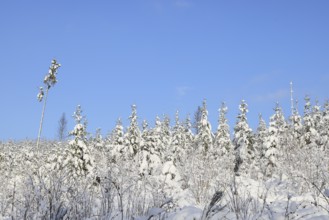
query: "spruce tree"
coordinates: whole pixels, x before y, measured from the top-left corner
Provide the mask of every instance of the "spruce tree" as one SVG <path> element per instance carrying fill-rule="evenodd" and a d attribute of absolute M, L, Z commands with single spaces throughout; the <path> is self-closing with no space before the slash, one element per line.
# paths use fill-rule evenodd
<path fill-rule="evenodd" d="M 316 146 L 317 147 L 321 149 L 323 148 L 323 144 L 324 144 L 321 137 L 322 125 L 323 118 L 321 117 L 323 116 L 321 111 L 321 107 L 318 102 L 316 99 L 315 104 L 312 109 L 312 121 L 313 119 L 315 133 L 313 135 L 314 139 L 314 143 Z"/>
<path fill-rule="evenodd" d="M 156 119 L 156 124 L 155 128 L 151 129 L 148 129 L 146 123 L 144 123 L 142 137 L 140 157 L 138 158 L 139 162 L 139 170 L 141 176 L 145 176 L 159 174 L 161 169 L 161 163 L 162 165 L 161 159 L 163 146 L 162 148 L 162 142 L 160 137 L 161 135 L 161 122 L 158 116 Z"/>
<path fill-rule="evenodd" d="M 74 128 L 70 133 L 74 138 L 73 140 L 69 142 L 69 146 L 66 152 L 64 164 L 69 167 L 70 171 L 76 176 L 85 176 L 89 174 L 93 168 L 94 164 L 94 159 L 92 158 L 90 150 L 88 145 L 87 134 L 88 134 L 86 130 L 87 126 L 87 121 L 85 117 L 86 116 L 82 116 L 82 110 L 80 105 L 78 105 L 76 110 L 73 116 L 75 120 L 76 124 Z"/>
<path fill-rule="evenodd" d="M 128 128 L 127 129 L 125 136 L 125 154 L 129 156 L 129 157 L 133 157 L 137 155 L 137 154 L 140 150 L 141 133 L 139 129 L 137 119 L 138 119 L 137 114 L 137 109 L 136 105 L 132 105 L 132 112 L 130 118 L 129 116 L 130 122 L 130 124 Z"/>
<path fill-rule="evenodd" d="M 277 102 L 275 109 L 274 108 L 275 112 L 270 118 L 269 129 L 269 133 L 267 139 L 266 137 L 265 146 L 265 155 L 266 160 L 265 164 L 266 168 L 266 175 L 271 177 L 274 173 L 274 172 L 278 165 L 278 159 L 279 153 L 283 148 L 282 144 L 284 139 L 285 124 L 285 120 L 281 109 L 278 103 Z"/>
<path fill-rule="evenodd" d="M 104 150 L 105 143 L 101 134 L 101 128 L 97 128 L 95 134 L 94 138 L 92 140 L 93 144 L 92 145 L 99 150 L 102 151 Z"/>
<path fill-rule="evenodd" d="M 265 140 L 266 139 L 268 135 L 268 131 L 265 120 L 263 119 L 262 114 L 259 114 L 259 121 L 257 129 L 255 136 L 255 149 L 256 149 L 258 153 L 258 157 L 259 159 L 264 157 L 265 153 L 265 148 L 264 144 Z"/>
<path fill-rule="evenodd" d="M 165 160 L 165 142 L 166 138 L 163 136 L 166 136 L 163 129 L 165 127 L 161 121 L 160 117 L 158 116 L 157 115 L 155 123 L 155 127 L 152 131 L 152 138 L 154 141 L 153 150 L 154 148 L 154 153 L 155 153 L 163 160 Z"/>
<path fill-rule="evenodd" d="M 248 111 L 248 107 L 245 101 L 243 99 L 239 106 L 240 112 L 238 116 L 237 115 L 237 120 L 236 124 L 234 128 L 234 136 L 233 141 L 235 158 L 234 165 L 234 171 L 237 176 L 241 175 L 243 173 L 249 173 L 249 169 L 252 164 L 255 157 L 255 150 L 253 147 L 253 142 L 254 142 L 253 138 L 252 129 L 249 127 L 246 116 Z"/>
<path fill-rule="evenodd" d="M 222 105 L 220 109 L 219 108 L 219 113 L 218 126 L 217 131 L 215 136 L 214 145 L 213 151 L 214 159 L 218 159 L 223 156 L 233 151 L 233 146 L 230 137 L 230 131 L 229 126 L 227 122 L 226 116 L 227 112 L 227 108 L 224 102 Z"/>
<path fill-rule="evenodd" d="M 207 155 L 208 151 L 211 151 L 213 146 L 213 134 L 212 134 L 210 122 L 208 120 L 208 113 L 206 105 L 206 100 L 203 101 L 203 106 L 201 112 L 201 119 L 198 126 L 198 130 L 199 132 L 196 137 L 196 142 L 197 152 L 201 152 L 204 154 L 202 155 Z"/>
<path fill-rule="evenodd" d="M 315 128 L 315 123 L 313 115 L 311 102 L 309 96 L 306 96 L 305 98 L 304 113 L 303 122 L 304 120 L 304 126 L 302 139 L 303 141 L 303 145 L 309 149 L 313 149 L 312 148 L 317 146 L 318 134 L 318 133 Z"/>
<path fill-rule="evenodd" d="M 185 137 L 184 136 L 184 128 L 181 124 L 179 120 L 179 117 L 178 110 L 175 115 L 175 125 L 173 128 L 171 145 L 170 147 L 171 159 L 174 163 L 174 164 L 183 162 L 182 161 L 182 156 L 185 152 L 186 148 L 185 143 L 186 145 L 186 141 L 184 141 Z"/>
<path fill-rule="evenodd" d="M 303 129 L 302 118 L 299 113 L 297 107 L 298 103 L 296 100 L 295 108 L 294 106 L 293 113 L 290 118 L 290 131 L 292 147 L 296 147 L 301 148 L 301 140 L 303 132 Z"/>
<path fill-rule="evenodd" d="M 123 160 L 127 159 L 124 157 L 128 156 L 124 150 L 124 132 L 122 123 L 121 118 L 119 118 L 116 123 L 116 125 L 113 132 L 112 133 L 112 139 L 110 144 L 111 154 L 111 161 L 112 163 L 116 163 L 117 161 L 123 159 Z"/>
<path fill-rule="evenodd" d="M 184 128 L 183 134 L 182 145 L 186 152 L 186 154 L 188 154 L 192 152 L 194 150 L 193 145 L 195 137 L 191 129 L 192 127 L 191 123 L 190 116 L 188 115 L 185 120 L 185 122 L 183 126 Z"/>
<path fill-rule="evenodd" d="M 254 146 L 256 150 L 257 154 L 256 155 L 256 162 L 255 160 L 256 166 L 264 175 L 266 172 L 266 166 L 267 162 L 265 157 L 266 149 L 266 148 L 265 144 L 269 134 L 266 124 L 265 120 L 262 118 L 262 114 L 259 114 L 259 121 L 257 129 L 255 136 L 255 141 Z"/>
<path fill-rule="evenodd" d="M 322 118 L 321 125 L 321 140 L 323 144 L 323 150 L 328 150 L 329 148 L 329 100 L 326 100 L 323 106 Z"/>
<path fill-rule="evenodd" d="M 171 134 L 170 119 L 168 115 L 164 115 L 163 120 L 163 122 L 161 124 L 161 137 L 164 148 L 166 149 L 170 147 L 171 138 Z"/>

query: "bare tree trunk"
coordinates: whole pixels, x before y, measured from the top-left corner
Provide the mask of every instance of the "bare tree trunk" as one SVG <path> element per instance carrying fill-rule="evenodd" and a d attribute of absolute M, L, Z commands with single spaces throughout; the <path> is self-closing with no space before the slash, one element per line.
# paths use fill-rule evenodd
<path fill-rule="evenodd" d="M 37 142 L 37 148 L 39 151 L 39 147 L 41 135 L 43 123 L 44 115 L 46 106 L 47 100 L 48 95 L 49 87 L 47 87 L 46 94 L 45 96 L 43 108 L 40 122 L 38 137 Z"/>

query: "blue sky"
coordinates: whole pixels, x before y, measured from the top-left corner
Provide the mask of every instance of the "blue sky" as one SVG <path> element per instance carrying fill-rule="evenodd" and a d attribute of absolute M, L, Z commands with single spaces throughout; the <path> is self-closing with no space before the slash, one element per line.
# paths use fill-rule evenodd
<path fill-rule="evenodd" d="M 44 123 L 43 138 L 55 138 L 60 116 L 64 111 L 69 121 L 68 130 L 75 124 L 71 116 L 78 104 L 82 106 L 89 122 L 89 131 L 93 133 L 99 126 L 105 134 L 113 128 L 119 116 L 127 126 L 132 104 L 137 104 L 140 121 L 146 118 L 153 127 L 155 116 L 167 114 L 174 120 L 175 111 L 179 109 L 181 118 L 185 118 L 188 113 L 193 115 L 198 105 L 202 104 L 203 97 L 207 99 L 210 121 L 214 130 L 217 126 L 218 109 L 222 101 L 226 102 L 229 108 L 228 119 L 232 129 L 238 113 L 238 106 L 241 99 L 245 99 L 250 107 L 248 117 L 251 127 L 255 128 L 258 122 L 258 114 L 262 113 L 266 121 L 273 112 L 274 102 L 279 101 L 286 115 L 290 112 L 289 82 L 294 81 L 295 98 L 300 100 L 299 109 L 302 111 L 303 97 L 307 94 L 321 103 L 328 98 L 329 70 L 329 0 L 308 1 L 296 0 L 246 1 L 224 0 L 203 1 L 191 0 L 76 1 L 72 0 L 47 1 L 43 0 L 23 1 L 13 1 L 5 0 L 0 2 L 0 72 L 1 78 L 0 95 L 1 103 L 0 126 L 0 140 L 33 138 L 37 137 L 42 105 L 37 102 L 36 95 L 50 64 L 51 59 L 55 58 L 63 65 L 59 70 L 57 85 L 50 90 Z"/>

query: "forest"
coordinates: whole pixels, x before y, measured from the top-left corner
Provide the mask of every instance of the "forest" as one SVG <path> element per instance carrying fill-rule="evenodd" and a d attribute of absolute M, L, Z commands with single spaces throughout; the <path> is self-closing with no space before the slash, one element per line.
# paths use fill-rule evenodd
<path fill-rule="evenodd" d="M 94 136 L 87 132 L 87 121 L 80 105 L 74 113 L 75 126 L 70 133 L 69 140 L 57 141 L 40 140 L 39 147 L 34 140 L 29 141 L 1 142 L 0 154 L 1 185 L 0 190 L 0 211 L 2 219 L 328 219 L 329 206 L 328 170 L 329 102 L 325 102 L 322 107 L 316 102 L 313 106 L 309 97 L 305 97 L 304 111 L 302 117 L 295 107 L 290 118 L 286 120 L 278 103 L 267 125 L 260 114 L 258 128 L 254 131 L 249 127 L 247 119 L 248 107 L 246 102 L 242 100 L 232 135 L 226 118 L 227 108 L 223 102 L 219 110 L 218 124 L 216 132 L 212 132 L 205 100 L 201 109 L 196 131 L 193 132 L 190 117 L 181 121 L 177 111 L 173 127 L 168 117 L 157 118 L 154 127 L 149 127 L 146 121 L 139 125 L 138 120 L 137 107 L 133 104 L 128 127 L 124 128 L 120 119 L 111 133 L 103 138 L 98 131 Z"/>
<path fill-rule="evenodd" d="M 159 219 L 329 219 L 329 153 L 329 100 L 321 105 L 316 101 L 312 104 L 310 97 L 306 96 L 302 115 L 292 101 L 291 115 L 286 119 L 280 106 L 277 102 L 267 125 L 260 114 L 258 128 L 252 131 L 247 120 L 248 106 L 246 101 L 242 100 L 239 106 L 239 112 L 231 132 L 226 116 L 228 107 L 224 103 L 220 106 L 217 128 L 213 130 L 209 122 L 206 99 L 198 110 L 196 116 L 196 123 L 192 124 L 189 116 L 182 120 L 177 111 L 173 124 L 168 116 L 156 117 L 154 126 L 149 126 L 146 120 L 139 122 L 136 104 L 131 106 L 130 123 L 125 128 L 119 118 L 115 127 L 106 137 L 102 137 L 99 129 L 94 136 L 88 132 L 88 123 L 81 106 L 77 106 L 73 116 L 76 123 L 68 137 L 64 133 L 65 119 L 60 120 L 60 140 L 45 140 L 41 138 L 42 125 L 48 92 L 57 82 L 56 76 L 59 65 L 54 59 L 44 80 L 45 90 L 41 87 L 37 99 L 44 102 L 38 140 L 6 141 L 0 143 L 0 219 L 134 219 L 138 220 Z"/>

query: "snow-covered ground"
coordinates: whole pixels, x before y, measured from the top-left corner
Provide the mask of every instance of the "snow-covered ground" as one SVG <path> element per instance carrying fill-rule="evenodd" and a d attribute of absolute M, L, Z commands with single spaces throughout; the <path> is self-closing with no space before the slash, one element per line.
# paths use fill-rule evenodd
<path fill-rule="evenodd" d="M 42 141 L 38 149 L 34 141 L 6 142 L 0 144 L 0 219 L 171 219 L 329 219 L 329 104 L 325 103 L 321 111 L 319 106 L 312 106 L 307 99 L 303 117 L 296 110 L 289 120 L 285 119 L 278 104 L 268 126 L 261 117 L 257 131 L 251 131 L 247 121 L 247 103 L 242 101 L 232 136 L 225 117 L 227 109 L 224 104 L 220 109 L 219 122 L 216 132 L 212 133 L 205 102 L 201 109 L 197 134 L 193 134 L 189 118 L 184 121 L 179 120 L 177 112 L 174 126 L 170 125 L 168 118 L 157 118 L 154 128 L 150 128 L 145 121 L 141 130 L 138 124 L 136 106 L 132 106 L 131 122 L 127 129 L 123 127 L 120 120 L 114 130 L 105 139 L 99 133 L 93 137 L 87 133 L 85 118 L 79 114 L 83 111 L 76 111 L 75 116 L 77 123 L 72 132 L 70 140 L 62 142 Z"/>

